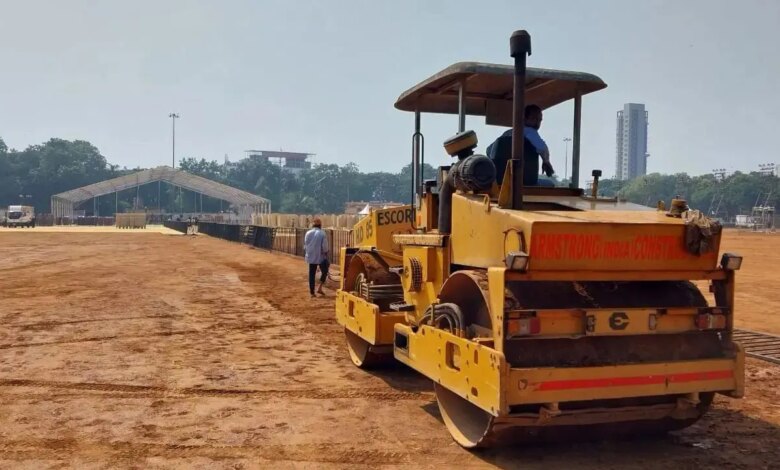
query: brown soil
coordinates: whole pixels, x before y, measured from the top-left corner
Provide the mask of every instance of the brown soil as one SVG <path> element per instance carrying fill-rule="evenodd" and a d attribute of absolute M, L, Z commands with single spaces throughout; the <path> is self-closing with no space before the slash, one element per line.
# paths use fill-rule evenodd
<path fill-rule="evenodd" d="M 758 233 L 746 231 L 726 230 L 721 251 L 741 254 L 744 258 L 742 268 L 737 274 L 736 314 L 735 319 L 736 327 L 780 335 L 780 233 Z"/>
<path fill-rule="evenodd" d="M 500 467 L 511 468 L 770 468 L 780 466 L 780 367 L 749 359 L 746 399 L 717 398 L 713 411 L 691 428 L 663 438 L 497 449 L 472 454 L 454 445 L 440 419 L 428 381 L 403 367 L 372 374 L 356 369 L 347 358 L 343 335 L 333 319 L 333 294 L 313 300 L 308 297 L 303 261 L 203 236 L 78 231 L 46 232 L 37 230 L 0 233 L 0 445 L 0 467 L 159 468 L 343 468 L 347 467 L 464 468 Z M 728 233 L 726 247 L 747 256 L 740 283 L 740 326 L 780 332 L 776 312 L 780 306 L 780 283 L 770 264 L 778 265 L 780 238 Z"/>

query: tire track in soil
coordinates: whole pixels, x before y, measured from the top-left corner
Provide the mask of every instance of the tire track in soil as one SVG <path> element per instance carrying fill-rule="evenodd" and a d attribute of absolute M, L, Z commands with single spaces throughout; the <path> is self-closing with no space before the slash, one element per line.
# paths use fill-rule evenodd
<path fill-rule="evenodd" d="M 238 263 L 234 261 L 223 262 L 223 264 L 237 273 L 240 281 L 262 298 L 266 299 L 267 303 L 279 311 L 294 314 L 296 318 L 303 320 L 303 327 L 315 336 L 321 344 L 341 352 L 344 342 L 343 330 L 339 328 L 336 322 L 332 296 L 314 298 L 307 308 L 300 308 L 301 299 L 308 298 L 307 287 L 301 285 L 301 293 L 291 290 L 290 277 L 280 276 L 269 276 L 259 270 L 255 266 Z M 282 270 L 286 267 L 272 266 L 272 269 Z M 300 258 L 292 258 L 300 262 Z M 267 295 L 271 292 L 275 295 Z"/>
<path fill-rule="evenodd" d="M 253 324 L 233 326 L 215 325 L 208 329 L 200 330 L 187 330 L 140 334 L 138 335 L 117 335 L 90 337 L 68 340 L 64 340 L 44 342 L 16 343 L 4 344 L 0 344 L 0 350 L 30 347 L 71 344 L 116 340 L 135 339 L 143 339 L 155 337 L 164 337 L 190 335 L 207 334 L 212 335 L 216 331 L 234 331 L 239 332 L 254 331 L 258 331 L 262 328 L 266 328 L 269 325 L 262 323 L 257 323 Z M 152 319 L 164 319 L 162 320 L 177 318 L 174 316 L 151 316 Z M 256 349 L 274 349 L 271 347 L 253 346 Z"/>
<path fill-rule="evenodd" d="M 166 444 L 120 441 L 104 442 L 89 442 L 72 439 L 40 439 L 28 438 L 0 442 L 0 457 L 11 460 L 44 459 L 70 460 L 76 455 L 87 457 L 91 455 L 104 462 L 107 456 L 112 459 L 131 459 L 135 461 L 147 457 L 231 459 L 250 458 L 259 458 L 274 462 L 283 461 L 364 465 L 386 465 L 407 463 L 411 462 L 412 452 L 359 449 L 348 445 L 319 443 L 290 445 L 202 445 Z"/>
<path fill-rule="evenodd" d="M 99 322 L 124 321 L 144 319 L 163 319 L 186 318 L 182 315 L 148 315 L 144 316 L 112 317 L 104 317 L 79 320 L 61 321 L 46 321 L 29 323 L 7 324 L 2 325 L 5 328 L 49 328 L 66 325 Z"/>
<path fill-rule="evenodd" d="M 265 390 L 255 389 L 182 388 L 170 388 L 157 386 L 81 382 L 64 382 L 17 379 L 0 379 L 0 387 L 41 388 L 103 392 L 117 392 L 135 398 L 154 398 L 169 397 L 173 398 L 192 397 L 217 397 L 236 396 L 254 398 L 289 398 L 312 399 L 351 399 L 362 398 L 380 400 L 430 400 L 433 396 L 433 392 L 411 391 L 399 391 L 383 389 L 362 389 L 358 388 L 321 390 L 305 389 L 269 389 Z"/>
<path fill-rule="evenodd" d="M 66 340 L 43 342 L 22 343 L 0 344 L 0 350 L 5 349 L 10 349 L 43 346 L 69 344 L 74 344 L 90 342 L 97 342 L 113 340 L 135 339 L 157 337 L 165 337 L 185 335 L 196 334 L 211 333 L 210 331 L 192 330 L 151 333 L 135 335 L 117 335 L 94 337 L 81 338 L 72 340 Z"/>
<path fill-rule="evenodd" d="M 35 262 L 24 265 L 8 267 L 9 268 L 0 268 L 0 273 L 5 275 L 11 272 L 37 268 L 46 266 L 47 267 L 62 264 L 69 264 L 78 261 L 90 259 L 94 259 L 94 255 L 86 255 L 82 256 L 78 256 L 54 260 L 50 260 L 39 262 Z"/>
<path fill-rule="evenodd" d="M 60 322 L 54 321 L 48 321 L 28 323 L 8 324 L 3 325 L 4 328 L 28 328 L 32 329 L 43 328 L 48 328 L 66 325 L 87 323 L 106 322 L 138 320 L 150 319 L 154 320 L 159 319 L 169 320 L 174 319 L 187 319 L 186 315 L 155 315 L 139 316 L 117 317 L 106 317 L 90 319 L 65 321 Z M 219 328 L 240 331 L 256 329 L 264 329 L 281 326 L 286 326 L 286 323 L 275 323 L 254 321 L 256 322 L 246 322 L 239 326 L 227 326 L 215 323 L 214 327 Z M 270 309 L 254 309 L 249 312 L 253 314 L 268 313 L 278 313 L 278 309 L 272 308 Z M 226 310 L 225 314 L 244 313 L 244 310 L 237 310 L 233 312 Z"/>

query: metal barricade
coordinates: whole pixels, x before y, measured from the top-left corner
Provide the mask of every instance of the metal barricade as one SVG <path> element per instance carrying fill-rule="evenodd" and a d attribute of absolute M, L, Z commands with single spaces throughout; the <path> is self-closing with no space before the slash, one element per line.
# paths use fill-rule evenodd
<path fill-rule="evenodd" d="M 278 227 L 273 229 L 273 237 L 272 250 L 294 255 L 302 256 L 297 252 L 298 246 L 298 233 L 299 229 L 284 227 Z M 302 240 L 301 238 L 300 249 L 302 253 L 303 249 L 302 244 Z"/>
<path fill-rule="evenodd" d="M 211 222 L 198 222 L 198 232 L 210 236 L 236 242 L 240 242 L 271 251 L 276 251 L 300 257 L 304 257 L 304 244 L 305 234 L 309 229 L 304 228 L 282 227 L 254 226 L 240 225 Z M 328 259 L 333 264 L 337 265 L 341 248 L 351 246 L 352 238 L 352 231 L 345 229 L 325 229 L 328 241 Z M 165 221 L 164 226 L 183 233 L 187 233 L 187 221 Z"/>
<path fill-rule="evenodd" d="M 253 246 L 269 250 L 272 250 L 274 241 L 274 228 L 270 227 L 259 226 L 255 226 L 255 237 L 253 242 Z"/>
<path fill-rule="evenodd" d="M 351 246 L 352 234 L 352 230 L 342 229 L 326 229 L 329 245 L 328 257 L 331 264 L 338 264 L 341 248 Z"/>
<path fill-rule="evenodd" d="M 167 220 L 169 221 L 164 221 L 163 225 L 167 228 L 183 233 L 187 233 L 187 222 L 183 221 L 179 221 Z"/>

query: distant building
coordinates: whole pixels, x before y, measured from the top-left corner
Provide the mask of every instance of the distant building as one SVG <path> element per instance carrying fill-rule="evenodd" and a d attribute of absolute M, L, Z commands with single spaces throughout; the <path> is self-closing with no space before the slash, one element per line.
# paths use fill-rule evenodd
<path fill-rule="evenodd" d="M 615 178 L 621 180 L 628 180 L 647 174 L 647 160 L 648 156 L 647 147 L 648 114 L 643 104 L 626 103 L 623 110 L 617 112 L 616 153 L 616 165 Z"/>
<path fill-rule="evenodd" d="M 313 163 L 308 159 L 315 154 L 294 152 L 275 151 L 261 150 L 246 150 L 247 157 L 260 158 L 279 165 L 283 170 L 290 171 L 297 174 L 306 169 L 310 169 Z"/>

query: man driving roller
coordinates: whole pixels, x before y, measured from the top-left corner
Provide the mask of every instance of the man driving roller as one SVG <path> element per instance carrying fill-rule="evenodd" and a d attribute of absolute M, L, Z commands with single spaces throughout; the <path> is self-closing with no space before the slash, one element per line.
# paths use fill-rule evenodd
<path fill-rule="evenodd" d="M 542 109 L 536 105 L 527 105 L 524 111 L 524 163 L 523 186 L 552 185 L 549 180 L 539 180 L 539 158 L 542 158 L 542 170 L 549 178 L 555 173 L 550 161 L 550 155 L 548 147 L 539 134 L 539 130 L 543 119 Z M 497 183 L 502 183 L 507 161 L 511 159 L 512 128 L 505 132 L 492 144 L 487 149 L 487 156 L 494 162 L 496 169 Z"/>

